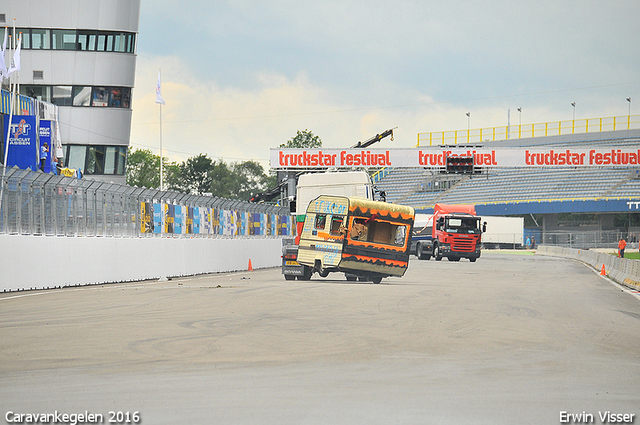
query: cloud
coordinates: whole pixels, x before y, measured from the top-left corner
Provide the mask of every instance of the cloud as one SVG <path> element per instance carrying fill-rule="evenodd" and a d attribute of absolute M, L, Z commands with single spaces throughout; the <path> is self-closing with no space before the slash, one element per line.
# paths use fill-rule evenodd
<path fill-rule="evenodd" d="M 596 1 L 484 1 L 407 1 L 403 2 L 322 0 L 314 2 L 198 1 L 179 3 L 174 0 L 158 0 L 142 4 L 131 143 L 138 148 L 159 146 L 159 107 L 153 100 L 158 68 L 163 67 L 163 144 L 171 158 L 179 161 L 200 153 L 230 161 L 256 159 L 266 163 L 270 149 L 295 136 L 298 130 L 310 129 L 329 147 L 345 147 L 397 126 L 395 141 L 384 140 L 384 146 L 413 147 L 419 132 L 467 129 L 469 111 L 471 128 L 506 126 L 509 109 L 513 125 L 520 117 L 515 108 L 522 107 L 522 124 L 571 119 L 575 100 L 577 118 L 626 115 L 629 96 L 640 101 L 640 49 L 634 41 L 640 34 L 634 20 L 640 12 L 639 2 L 620 1 L 614 6 Z"/>

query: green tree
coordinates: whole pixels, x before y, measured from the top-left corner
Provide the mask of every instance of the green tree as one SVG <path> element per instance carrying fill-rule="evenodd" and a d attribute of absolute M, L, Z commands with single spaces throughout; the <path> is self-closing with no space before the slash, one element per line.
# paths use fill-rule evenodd
<path fill-rule="evenodd" d="M 129 146 L 127 158 L 126 175 L 126 184 L 133 186 L 155 188 L 159 187 L 159 172 L 160 160 L 159 156 L 155 155 L 149 150 L 145 149 L 139 150 L 135 150 Z"/>
<path fill-rule="evenodd" d="M 211 178 L 210 192 L 215 196 L 223 198 L 232 198 L 236 187 L 235 180 L 232 171 L 224 161 L 218 160 L 213 163 L 210 176 Z"/>
<path fill-rule="evenodd" d="M 298 130 L 296 136 L 289 140 L 284 144 L 282 144 L 278 147 L 285 148 L 318 148 L 322 147 L 322 142 L 319 136 L 315 135 L 310 131 L 305 129 L 303 132 Z"/>
<path fill-rule="evenodd" d="M 268 188 L 269 179 L 261 165 L 255 161 L 245 161 L 243 162 L 233 164 L 232 171 L 236 179 L 235 196 L 238 199 L 247 201 L 255 194 L 263 191 Z"/>
<path fill-rule="evenodd" d="M 153 154 L 149 149 L 140 149 L 136 150 L 129 146 L 127 158 L 126 175 L 126 181 L 127 185 L 158 189 L 160 185 L 160 156 Z M 168 158 L 163 157 L 163 170 L 165 187 L 169 187 L 167 182 L 180 180 L 176 176 L 178 165 L 174 162 L 169 162 Z"/>
<path fill-rule="evenodd" d="M 201 195 L 210 192 L 213 181 L 211 173 L 214 164 L 212 159 L 205 154 L 201 154 L 197 156 L 189 158 L 180 165 L 181 178 L 184 189 L 189 193 Z"/>

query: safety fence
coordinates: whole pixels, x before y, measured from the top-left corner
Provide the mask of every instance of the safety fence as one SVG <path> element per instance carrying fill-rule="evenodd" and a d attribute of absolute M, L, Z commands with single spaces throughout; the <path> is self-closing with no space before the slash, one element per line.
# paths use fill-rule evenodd
<path fill-rule="evenodd" d="M 573 134 L 635 129 L 640 128 L 640 115 L 627 115 L 614 117 L 594 118 L 527 124 L 522 124 L 485 128 L 417 133 L 417 146 L 415 147 L 464 143 L 476 143 L 490 141 L 513 139 L 542 137 Z"/>
<path fill-rule="evenodd" d="M 0 167 L 0 234 L 12 234 L 58 236 L 152 237 L 226 237 L 249 236 L 290 236 L 293 228 L 288 209 L 273 205 L 249 203 L 242 201 L 142 188 L 85 179 L 80 179 L 13 168 L 4 170 Z"/>
<path fill-rule="evenodd" d="M 577 231 L 542 231 L 539 229 L 525 229 L 525 235 L 534 238 L 536 244 L 561 247 L 581 249 L 608 248 L 617 248 L 619 240 L 623 238 L 633 246 L 637 246 L 638 235 L 631 232 L 615 230 L 600 230 L 576 232 Z"/>

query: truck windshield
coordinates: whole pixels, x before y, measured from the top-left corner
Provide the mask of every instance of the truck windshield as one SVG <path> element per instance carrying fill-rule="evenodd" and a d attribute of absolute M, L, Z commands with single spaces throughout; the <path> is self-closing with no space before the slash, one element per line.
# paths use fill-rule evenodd
<path fill-rule="evenodd" d="M 457 233 L 470 234 L 481 233 L 479 226 L 479 219 L 475 217 L 464 218 L 452 217 L 446 220 L 445 231 L 449 233 Z"/>

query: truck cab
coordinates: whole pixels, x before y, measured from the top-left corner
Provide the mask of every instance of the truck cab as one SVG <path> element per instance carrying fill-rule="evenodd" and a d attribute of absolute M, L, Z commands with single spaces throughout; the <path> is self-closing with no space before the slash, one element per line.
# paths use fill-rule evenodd
<path fill-rule="evenodd" d="M 476 215 L 474 205 L 457 205 L 435 204 L 434 213 L 431 219 L 431 238 L 422 238 L 416 242 L 415 251 L 418 258 L 428 260 L 433 256 L 438 262 L 445 256 L 451 261 L 458 261 L 462 258 L 467 258 L 474 263 L 481 254 L 481 244 L 482 234 L 486 229 L 486 223 L 481 226 L 481 218 Z"/>

